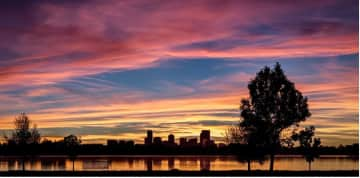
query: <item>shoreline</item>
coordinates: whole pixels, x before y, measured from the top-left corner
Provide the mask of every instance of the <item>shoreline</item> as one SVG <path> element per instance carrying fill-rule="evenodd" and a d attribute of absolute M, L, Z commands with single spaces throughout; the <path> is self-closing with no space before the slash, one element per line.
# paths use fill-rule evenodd
<path fill-rule="evenodd" d="M 122 154 L 96 154 L 98 155 L 92 154 L 85 154 L 81 155 L 77 155 L 77 158 L 94 158 L 99 157 L 97 158 L 110 157 L 220 157 L 218 156 L 225 157 L 233 157 L 237 155 L 233 155 L 227 154 L 228 155 L 217 154 L 213 154 L 205 155 L 207 154 L 202 155 L 196 154 L 128 154 L 130 155 Z M 68 155 L 40 155 L 42 154 L 33 156 L 35 158 L 61 158 L 68 157 Z M 323 155 L 318 155 L 321 157 L 325 158 L 330 157 L 334 157 L 349 158 L 353 155 L 341 155 L 325 154 Z M 278 158 L 289 157 L 303 157 L 303 155 L 297 154 L 278 154 L 274 156 Z M 0 155 L 0 159 L 3 158 L 22 158 L 22 156 L 16 155 Z M 27 156 L 30 157 L 32 156 Z"/>
<path fill-rule="evenodd" d="M 250 172 L 246 171 L 186 171 L 173 170 L 169 171 L 74 171 L 76 172 L 68 171 L 14 171 L 0 172 L 0 176 L 343 176 L 359 176 L 359 170 L 341 171 L 275 171 L 271 174 L 269 171 L 265 171 L 255 170 Z"/>

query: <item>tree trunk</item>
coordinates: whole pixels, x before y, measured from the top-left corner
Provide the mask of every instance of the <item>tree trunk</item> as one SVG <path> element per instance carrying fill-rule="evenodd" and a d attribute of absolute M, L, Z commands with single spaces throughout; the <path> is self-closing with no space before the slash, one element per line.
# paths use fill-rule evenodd
<path fill-rule="evenodd" d="M 273 171 L 274 165 L 274 153 L 271 153 L 270 158 L 270 166 L 269 170 L 272 174 Z"/>
<path fill-rule="evenodd" d="M 311 162 L 308 162 L 308 170 L 311 171 Z"/>
<path fill-rule="evenodd" d="M 250 159 L 247 160 L 248 166 L 248 172 L 251 172 L 251 163 Z"/>

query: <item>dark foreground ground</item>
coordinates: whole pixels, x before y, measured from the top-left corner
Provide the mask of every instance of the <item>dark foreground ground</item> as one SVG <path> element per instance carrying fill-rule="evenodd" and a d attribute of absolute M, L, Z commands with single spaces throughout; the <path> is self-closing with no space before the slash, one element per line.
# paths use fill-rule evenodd
<path fill-rule="evenodd" d="M 246 171 L 179 171 L 175 170 L 173 171 L 81 171 L 77 172 L 67 171 L 24 171 L 26 172 L 18 171 L 0 172 L 0 176 L 297 176 L 301 177 L 308 176 L 359 176 L 359 171 L 275 171 L 271 174 L 267 171 L 252 171 L 250 174 Z"/>

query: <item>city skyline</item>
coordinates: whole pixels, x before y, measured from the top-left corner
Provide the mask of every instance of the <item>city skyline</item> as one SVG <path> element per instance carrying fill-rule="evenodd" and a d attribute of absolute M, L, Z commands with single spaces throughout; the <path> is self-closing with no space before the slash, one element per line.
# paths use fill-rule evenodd
<path fill-rule="evenodd" d="M 164 137 L 156 136 L 155 138 L 152 130 L 147 130 L 146 132 L 147 134 L 145 138 L 144 139 L 144 145 L 159 144 L 163 143 L 168 144 L 175 144 L 183 145 L 187 143 L 192 143 L 199 144 L 201 146 L 207 146 L 211 144 L 215 144 L 215 140 L 211 140 L 211 134 L 210 136 L 211 131 L 209 130 L 201 130 L 201 132 L 199 136 L 194 138 L 194 136 L 186 137 L 178 137 L 180 138 L 176 139 L 175 135 L 171 133 L 168 134 L 167 139 L 166 141 L 161 139 Z M 199 143 L 197 142 L 197 138 L 199 138 L 200 142 Z M 122 139 L 118 140 L 120 141 L 124 140 Z M 176 144 L 176 140 L 179 140 L 178 141 Z M 130 139 L 130 141 L 134 141 L 132 140 Z"/>
<path fill-rule="evenodd" d="M 197 136 L 205 128 L 211 130 L 212 138 L 218 143 L 223 140 L 225 130 L 239 121 L 239 111 L 240 99 L 249 97 L 247 84 L 264 65 L 273 66 L 278 61 L 289 78 L 308 100 L 311 117 L 300 126 L 316 125 L 316 137 L 321 138 L 322 144 L 336 146 L 340 144 L 358 143 L 358 106 L 359 65 L 358 40 L 358 0 L 333 0 L 318 2 L 308 0 L 300 1 L 235 1 L 189 1 L 185 4 L 178 1 L 149 1 L 145 0 L 125 1 L 39 1 L 12 1 L 4 1 L 0 7 L 0 70 L 0 133 L 9 135 L 13 128 L 13 119 L 24 111 L 37 126 L 44 139 L 59 140 L 70 134 L 81 136 L 84 143 L 105 143 L 109 139 L 131 138 L 138 143 L 144 142 L 143 136 L 146 130 L 152 130 L 164 139 L 171 131 L 177 138 Z"/>

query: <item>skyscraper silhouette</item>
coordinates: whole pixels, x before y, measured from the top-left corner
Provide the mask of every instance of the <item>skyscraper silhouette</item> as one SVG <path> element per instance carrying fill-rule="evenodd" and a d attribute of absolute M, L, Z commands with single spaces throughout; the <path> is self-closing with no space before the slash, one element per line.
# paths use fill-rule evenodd
<path fill-rule="evenodd" d="M 171 135 L 168 135 L 168 143 L 170 144 L 174 144 L 175 142 L 175 138 L 173 134 L 169 134 Z"/>
<path fill-rule="evenodd" d="M 201 146 L 208 146 L 210 143 L 210 130 L 202 130 L 200 136 L 200 142 Z"/>
<path fill-rule="evenodd" d="M 152 130 L 148 130 L 147 132 L 147 136 L 144 140 L 145 144 L 148 145 L 152 144 L 153 140 L 153 134 Z"/>

